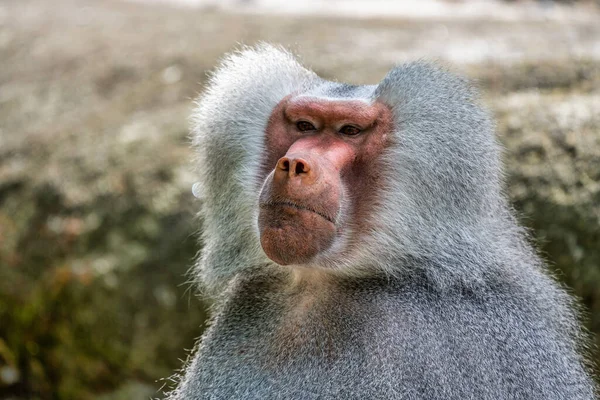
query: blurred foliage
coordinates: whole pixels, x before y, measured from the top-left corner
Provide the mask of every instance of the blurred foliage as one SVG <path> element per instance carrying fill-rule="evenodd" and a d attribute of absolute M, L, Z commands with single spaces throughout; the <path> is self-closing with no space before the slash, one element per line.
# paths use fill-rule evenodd
<path fill-rule="evenodd" d="M 194 235 L 201 223 L 193 215 L 200 205 L 191 195 L 192 173 L 186 119 L 208 69 L 215 65 L 219 56 L 239 44 L 270 40 L 299 50 L 309 65 L 324 77 L 359 83 L 377 82 L 394 63 L 422 57 L 468 58 L 471 62 L 461 68 L 483 88 L 484 100 L 497 117 L 499 138 L 506 146 L 507 191 L 555 272 L 586 303 L 591 331 L 600 333 L 600 62 L 595 57 L 581 57 L 597 47 L 600 27 L 594 20 L 569 22 L 543 21 L 469 21 L 342 20 L 230 15 L 207 10 L 185 10 L 116 2 L 65 0 L 0 1 L 0 207 L 0 399 L 123 399 L 160 397 L 159 389 L 181 365 L 206 319 L 205 307 L 188 282 L 187 270 L 199 248 Z"/>
<path fill-rule="evenodd" d="M 169 377 L 186 357 L 184 344 L 190 347 L 205 317 L 204 310 L 186 289 L 184 275 L 198 247 L 191 233 L 193 217 L 189 212 L 176 211 L 160 216 L 138 204 L 136 191 L 127 191 L 98 199 L 84 207 L 70 207 L 53 186 L 28 187 L 25 181 L 0 187 L 0 218 L 2 222 L 0 258 L 0 375 L 10 376 L 0 385 L 0 395 L 11 393 L 27 398 L 85 399 L 127 380 L 151 382 L 160 377 Z M 148 394 L 155 394 L 151 386 Z"/>

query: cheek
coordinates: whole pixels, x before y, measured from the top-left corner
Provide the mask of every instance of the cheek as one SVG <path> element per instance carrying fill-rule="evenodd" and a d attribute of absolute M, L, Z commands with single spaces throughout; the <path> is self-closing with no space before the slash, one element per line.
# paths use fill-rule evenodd
<path fill-rule="evenodd" d="M 363 232 L 368 232 L 373 229 L 377 218 L 373 214 L 382 192 L 384 189 L 384 164 L 381 160 L 382 153 L 383 151 L 379 144 L 371 146 L 367 143 L 364 148 L 365 152 L 362 152 L 342 177 L 348 200 L 346 203 L 347 209 L 347 221 L 351 226 L 356 235 L 360 236 Z M 353 240 L 358 240 L 357 236 Z"/>
<path fill-rule="evenodd" d="M 348 191 L 351 198 L 350 218 L 357 232 L 367 232 L 374 228 L 376 218 L 373 214 L 384 188 L 384 176 L 397 173 L 397 171 L 390 171 L 383 160 L 387 149 L 391 146 L 392 132 L 391 116 L 385 114 L 380 120 L 378 128 L 365 143 L 362 143 L 352 166 L 345 177 L 345 184 L 352 189 Z"/>
<path fill-rule="evenodd" d="M 266 178 L 268 174 L 272 172 L 276 165 L 278 160 L 286 155 L 287 151 L 293 145 L 293 140 L 287 132 L 279 132 L 267 131 L 267 134 L 265 138 L 265 144 L 264 153 L 262 157 L 262 165 L 261 169 L 262 177 Z"/>
<path fill-rule="evenodd" d="M 264 153 L 262 157 L 262 177 L 266 178 L 269 173 L 274 169 L 278 160 L 285 155 L 287 151 L 294 141 L 292 132 L 289 131 L 289 127 L 285 123 L 283 112 L 287 103 L 288 96 L 277 105 L 273 111 L 270 117 L 265 130 L 264 143 Z"/>

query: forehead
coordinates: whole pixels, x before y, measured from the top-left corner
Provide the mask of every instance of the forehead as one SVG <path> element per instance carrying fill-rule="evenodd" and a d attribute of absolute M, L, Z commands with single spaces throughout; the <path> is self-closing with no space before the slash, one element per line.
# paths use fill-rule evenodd
<path fill-rule="evenodd" d="M 303 97 L 303 96 L 336 100 L 342 99 L 347 100 L 360 100 L 370 102 L 372 101 L 376 85 L 352 85 L 327 81 L 320 85 L 299 95 L 298 97 Z"/>
<path fill-rule="evenodd" d="M 391 120 L 389 108 L 376 101 L 375 91 L 378 85 L 353 85 L 322 80 L 320 84 L 303 92 L 290 95 L 283 99 L 273 111 L 273 116 L 281 112 L 285 119 L 294 123 L 303 118 L 312 118 L 312 123 L 317 122 L 327 124 L 354 123 L 364 130 L 378 122 L 387 121 L 384 125 Z"/>

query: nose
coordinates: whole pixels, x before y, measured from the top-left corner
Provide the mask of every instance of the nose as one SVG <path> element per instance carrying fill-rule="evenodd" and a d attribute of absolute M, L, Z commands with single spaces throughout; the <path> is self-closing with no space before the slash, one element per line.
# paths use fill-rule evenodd
<path fill-rule="evenodd" d="M 277 168 L 279 171 L 284 172 L 291 178 L 304 175 L 305 176 L 311 175 L 311 166 L 307 160 L 299 157 L 292 157 L 284 156 L 278 160 L 277 164 Z"/>

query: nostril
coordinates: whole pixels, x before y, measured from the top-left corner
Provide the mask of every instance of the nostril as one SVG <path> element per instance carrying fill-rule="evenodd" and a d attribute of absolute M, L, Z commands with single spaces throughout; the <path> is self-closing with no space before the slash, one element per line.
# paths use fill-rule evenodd
<path fill-rule="evenodd" d="M 296 165 L 295 166 L 295 173 L 299 175 L 299 174 L 303 173 L 308 172 L 307 169 L 308 169 L 304 162 L 302 161 L 297 161 Z"/>
<path fill-rule="evenodd" d="M 277 164 L 277 168 L 284 171 L 289 171 L 290 166 L 290 162 L 289 161 L 286 157 L 282 157 L 278 162 Z"/>
<path fill-rule="evenodd" d="M 300 158 L 296 158 L 292 163 L 290 169 L 291 167 L 291 172 L 295 175 L 307 174 L 310 170 L 310 166 L 306 160 Z"/>

